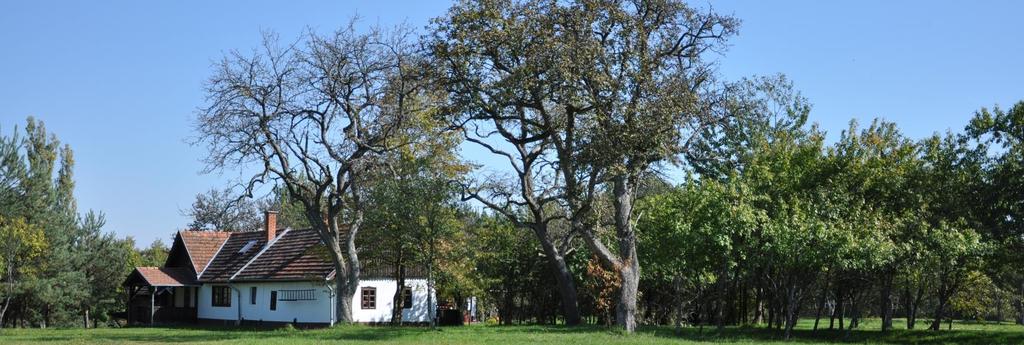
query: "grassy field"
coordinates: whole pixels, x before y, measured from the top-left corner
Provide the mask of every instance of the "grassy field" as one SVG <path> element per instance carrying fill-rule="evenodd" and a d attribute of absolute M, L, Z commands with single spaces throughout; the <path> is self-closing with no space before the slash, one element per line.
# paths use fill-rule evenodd
<path fill-rule="evenodd" d="M 879 333 L 877 321 L 864 322 L 861 329 L 852 331 L 810 331 L 812 321 L 806 320 L 801 322 L 790 342 L 782 341 L 780 332 L 761 328 L 728 328 L 720 334 L 708 327 L 701 334 L 698 329 L 686 328 L 679 336 L 669 327 L 645 327 L 633 335 L 622 335 L 615 331 L 599 327 L 568 328 L 556 326 L 482 326 L 450 327 L 435 331 L 423 328 L 405 328 L 350 326 L 314 330 L 211 328 L 139 328 L 117 329 L 0 329 L 0 344 L 70 343 L 75 344 L 159 344 L 184 342 L 202 344 L 417 344 L 555 344 L 559 345 L 582 344 L 588 345 L 607 344 L 699 344 L 714 343 L 737 344 L 821 344 L 844 343 L 873 344 L 1024 344 L 1024 326 L 1005 324 L 987 324 L 955 323 L 952 331 L 898 330 L 885 334 Z"/>

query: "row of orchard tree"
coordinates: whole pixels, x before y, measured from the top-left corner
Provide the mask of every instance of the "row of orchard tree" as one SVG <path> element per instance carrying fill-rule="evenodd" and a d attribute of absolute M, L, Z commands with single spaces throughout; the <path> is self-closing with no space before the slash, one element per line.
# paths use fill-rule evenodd
<path fill-rule="evenodd" d="M 504 321 L 526 319 L 580 324 L 588 316 L 615 323 L 631 332 L 638 322 L 700 321 L 721 325 L 764 321 L 789 332 L 799 316 L 818 315 L 854 328 L 865 315 L 881 316 L 887 329 L 897 312 L 909 314 L 911 325 L 926 312 L 937 321 L 955 313 L 977 317 L 1019 300 L 1021 287 L 1013 254 L 1020 252 L 1020 109 L 980 113 L 965 132 L 916 141 L 904 137 L 892 123 L 875 122 L 866 128 L 852 126 L 833 144 L 826 144 L 825 134 L 807 123 L 810 107 L 781 76 L 728 82 L 717 77 L 713 60 L 739 28 L 736 18 L 694 8 L 677 0 L 606 1 L 478 1 L 460 1 L 421 34 L 404 27 L 360 29 L 353 23 L 329 34 L 309 33 L 287 44 L 266 33 L 263 46 L 250 52 L 230 52 L 215 68 L 205 90 L 207 101 L 196 113 L 194 143 L 207 149 L 208 170 L 244 171 L 238 186 L 247 194 L 273 183 L 298 218 L 319 232 L 337 272 L 336 291 L 352 296 L 360 278 L 362 240 L 380 235 L 398 246 L 391 253 L 457 253 L 452 261 L 425 260 L 464 288 L 486 296 Z M 351 320 L 351 299 L 341 298 L 336 309 L 339 321 Z M 657 182 L 680 171 L 687 176 L 683 181 Z"/>
<path fill-rule="evenodd" d="M 853 122 L 833 144 L 826 144 L 823 131 L 803 125 L 807 110 L 803 101 L 785 97 L 769 97 L 781 111 L 737 118 L 737 131 L 726 131 L 718 147 L 724 158 L 692 164 L 694 174 L 681 185 L 653 190 L 641 200 L 638 225 L 642 246 L 640 259 L 647 266 L 640 284 L 647 292 L 645 316 L 664 323 L 686 314 L 716 325 L 762 323 L 785 329 L 787 337 L 799 317 L 813 317 L 815 330 L 823 317 L 831 328 L 856 328 L 861 317 L 881 317 L 883 331 L 893 328 L 893 317 L 905 317 L 906 328 L 913 329 L 919 318 L 930 318 L 930 328 L 938 330 L 943 319 L 1002 319 L 1011 317 L 1024 323 L 1024 281 L 1018 264 L 1023 243 L 1020 225 L 1024 103 L 1007 112 L 980 110 L 963 132 L 937 135 L 916 141 L 902 135 L 895 124 L 876 120 L 863 129 Z"/>
<path fill-rule="evenodd" d="M 93 212 L 79 213 L 74 196 L 73 153 L 69 145 L 62 145 L 54 134 L 47 132 L 42 122 L 29 118 L 24 127 L 0 136 L 0 327 L 39 327 L 76 325 L 90 327 L 111 322 L 113 313 L 125 310 L 120 283 L 132 267 L 138 264 L 160 265 L 159 256 L 137 251 L 132 238 L 119 238 L 101 229 L 105 222 L 102 214 Z"/>

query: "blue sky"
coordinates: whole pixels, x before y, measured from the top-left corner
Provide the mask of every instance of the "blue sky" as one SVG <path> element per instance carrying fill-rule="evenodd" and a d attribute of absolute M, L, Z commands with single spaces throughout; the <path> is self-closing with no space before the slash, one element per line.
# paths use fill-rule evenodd
<path fill-rule="evenodd" d="M 405 23 L 421 28 L 432 17 L 442 15 L 450 4 L 445 1 L 270 1 L 60 2 L 23 0 L 0 2 L 0 129 L 6 136 L 29 115 L 39 118 L 76 152 L 77 193 L 80 208 L 106 212 L 108 230 L 135 237 L 141 246 L 160 238 L 165 240 L 189 221 L 179 212 L 189 206 L 195 194 L 223 184 L 235 175 L 201 175 L 203 150 L 187 145 L 193 110 L 203 102 L 201 87 L 211 70 L 210 64 L 231 49 L 255 48 L 261 28 L 277 31 L 284 38 L 293 38 L 307 27 L 317 31 L 332 31 L 357 12 L 365 25 Z M 810 119 L 835 136 L 853 117 L 865 122 L 878 116 L 895 122 L 912 138 L 921 138 L 937 131 L 960 130 L 976 109 L 997 104 L 1009 106 L 1024 97 L 1024 27 L 1019 25 L 1019 14 L 1024 12 L 1024 2 L 1008 1 L 951 2 L 947 1 L 719 1 L 696 3 L 740 18 L 744 23 L 727 52 L 719 58 L 719 71 L 727 79 L 784 72 L 815 106 Z"/>

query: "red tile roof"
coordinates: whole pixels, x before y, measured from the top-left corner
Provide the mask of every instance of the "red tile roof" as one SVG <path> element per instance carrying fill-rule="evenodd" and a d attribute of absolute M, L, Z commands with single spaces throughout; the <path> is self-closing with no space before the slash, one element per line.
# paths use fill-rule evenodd
<path fill-rule="evenodd" d="M 267 247 L 265 232 L 234 232 L 182 231 L 178 233 L 187 250 L 196 272 L 200 272 L 198 278 L 192 277 L 192 270 L 187 267 L 140 267 L 136 269 L 139 278 L 154 286 L 179 286 L 197 283 L 239 281 L 290 281 L 314 279 L 333 279 L 335 272 L 328 253 L 319 236 L 314 229 L 278 230 L 278 238 Z M 395 274 L 388 251 L 372 243 L 361 245 L 360 255 L 361 265 L 361 279 L 390 278 Z M 424 268 L 418 265 L 410 265 L 406 271 L 407 278 L 421 278 L 426 276 Z M 135 280 L 134 271 L 126 283 Z"/>
<path fill-rule="evenodd" d="M 201 273 L 217 252 L 220 247 L 232 234 L 228 232 L 200 231 L 189 230 L 184 231 L 180 231 L 179 234 L 184 243 L 193 264 L 195 272 Z"/>
<path fill-rule="evenodd" d="M 190 269 L 186 267 L 175 267 L 171 268 L 165 267 L 137 267 L 133 273 L 129 277 L 129 281 L 136 272 L 141 279 L 151 286 L 176 286 L 195 285 L 197 284 L 192 277 L 192 273 Z"/>
<path fill-rule="evenodd" d="M 327 248 L 323 245 L 319 236 L 314 229 L 302 229 L 300 230 L 289 230 L 272 243 L 268 249 L 261 253 L 230 280 L 235 281 L 254 281 L 277 280 L 289 281 L 315 279 L 333 279 L 335 272 Z M 394 268 L 390 251 L 367 244 L 362 244 L 360 252 L 361 279 L 385 279 L 394 277 Z M 426 278 L 426 269 L 421 265 L 408 264 L 406 270 L 406 278 Z"/>
<path fill-rule="evenodd" d="M 279 236 L 276 241 L 272 242 L 271 246 L 232 278 L 233 281 L 324 279 L 333 271 L 333 265 L 330 261 L 327 250 L 321 243 L 319 235 L 313 229 L 305 229 L 301 230 L 289 230 Z"/>
<path fill-rule="evenodd" d="M 198 280 L 202 282 L 226 282 L 240 269 L 244 266 L 261 251 L 266 243 L 265 232 L 240 232 L 230 233 L 230 236 L 200 275 Z M 240 251 L 246 247 L 249 247 L 244 252 Z"/>

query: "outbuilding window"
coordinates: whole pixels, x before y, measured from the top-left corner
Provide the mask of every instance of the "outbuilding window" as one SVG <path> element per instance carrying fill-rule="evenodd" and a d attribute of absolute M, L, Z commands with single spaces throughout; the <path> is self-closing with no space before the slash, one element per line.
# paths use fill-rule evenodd
<path fill-rule="evenodd" d="M 402 291 L 403 307 L 405 309 L 411 309 L 413 301 L 412 296 L 412 291 L 411 287 L 407 286 L 405 286 Z"/>
<path fill-rule="evenodd" d="M 257 286 L 256 288 L 255 286 L 250 288 L 250 304 L 255 305 L 257 302 Z"/>
<path fill-rule="evenodd" d="M 362 309 L 376 309 L 376 288 L 370 287 L 363 287 L 361 290 L 361 305 Z"/>

